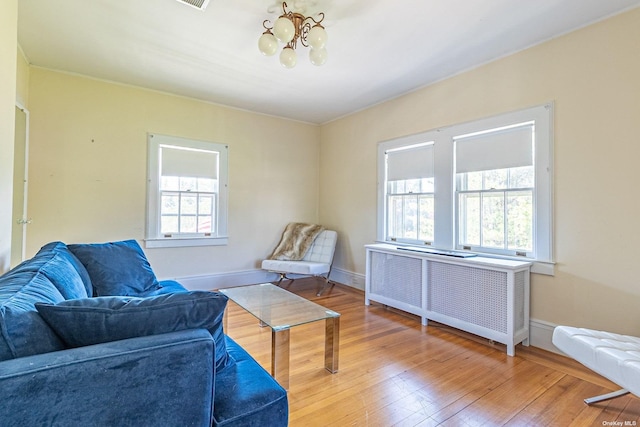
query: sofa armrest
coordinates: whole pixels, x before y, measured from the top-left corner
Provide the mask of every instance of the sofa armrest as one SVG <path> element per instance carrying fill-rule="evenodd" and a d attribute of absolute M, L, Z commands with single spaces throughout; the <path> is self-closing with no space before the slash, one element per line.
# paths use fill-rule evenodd
<path fill-rule="evenodd" d="M 3 408 L 2 425 L 35 425 L 86 426 L 90 425 L 155 426 L 161 425 L 210 426 L 212 419 L 214 372 L 214 342 L 209 332 L 203 329 L 195 329 L 118 341 L 20 358 L 0 362 L 0 400 Z"/>

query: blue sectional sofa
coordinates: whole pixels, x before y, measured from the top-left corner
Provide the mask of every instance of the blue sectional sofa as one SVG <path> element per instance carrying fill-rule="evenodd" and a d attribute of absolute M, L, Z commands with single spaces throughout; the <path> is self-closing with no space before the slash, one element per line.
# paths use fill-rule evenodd
<path fill-rule="evenodd" d="M 0 426 L 286 426 L 288 422 L 288 404 L 286 391 L 249 355 L 222 331 L 222 317 L 228 298 L 216 292 L 188 291 L 175 281 L 158 281 L 141 248 L 134 240 L 107 243 L 67 245 L 56 241 L 45 246 L 34 256 L 0 277 Z"/>

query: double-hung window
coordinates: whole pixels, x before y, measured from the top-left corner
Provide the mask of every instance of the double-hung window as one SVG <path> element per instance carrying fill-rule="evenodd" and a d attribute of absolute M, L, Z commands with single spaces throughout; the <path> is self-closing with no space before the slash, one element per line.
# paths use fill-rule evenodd
<path fill-rule="evenodd" d="M 434 187 L 433 164 L 433 142 L 427 142 L 396 148 L 392 148 L 386 151 L 387 177 L 386 205 L 387 209 L 387 229 L 390 240 L 409 243 L 424 242 L 432 242 L 434 238 Z"/>
<path fill-rule="evenodd" d="M 533 272 L 553 274 L 552 234 L 552 103 L 540 106 L 382 142 L 378 146 L 378 241 L 404 245 L 427 245 L 437 249 L 466 251 L 489 256 L 533 260 Z"/>
<path fill-rule="evenodd" d="M 218 245 L 227 243 L 227 168 L 228 146 L 210 142 L 191 140 L 155 134 L 149 134 L 149 149 L 147 217 L 147 247 Z"/>
<path fill-rule="evenodd" d="M 534 251 L 534 203 L 535 189 L 534 148 L 534 122 L 526 122 L 502 128 L 492 129 L 473 134 L 454 137 L 456 160 L 455 170 L 456 174 L 457 249 L 469 250 L 507 255 L 532 256 Z"/>

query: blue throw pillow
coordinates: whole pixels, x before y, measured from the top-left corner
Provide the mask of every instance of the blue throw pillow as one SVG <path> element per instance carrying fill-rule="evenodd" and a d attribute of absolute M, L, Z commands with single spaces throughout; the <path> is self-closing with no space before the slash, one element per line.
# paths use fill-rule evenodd
<path fill-rule="evenodd" d="M 203 291 L 190 291 L 145 298 L 121 296 L 100 297 L 62 301 L 56 304 L 37 303 L 36 307 L 42 318 L 63 340 L 69 347 L 78 347 L 125 339 L 190 329 L 203 328 L 209 330 L 215 341 L 215 369 L 219 370 L 225 367 L 228 359 L 222 323 L 224 311 L 228 298 L 220 293 Z"/>
<path fill-rule="evenodd" d="M 154 289 L 158 286 L 158 281 L 142 249 L 135 240 L 122 241 L 97 244 L 72 244 L 68 245 L 69 250 L 76 256 L 85 267 L 89 274 L 94 291 L 93 296 L 136 296 L 144 292 Z"/>

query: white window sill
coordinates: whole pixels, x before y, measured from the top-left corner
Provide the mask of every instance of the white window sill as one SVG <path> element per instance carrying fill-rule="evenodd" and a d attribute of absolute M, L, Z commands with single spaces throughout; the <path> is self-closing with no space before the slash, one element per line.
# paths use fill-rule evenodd
<path fill-rule="evenodd" d="M 219 246 L 228 245 L 228 237 L 202 237 L 200 238 L 173 238 L 151 239 L 145 239 L 145 248 L 158 248 L 181 247 Z"/>

